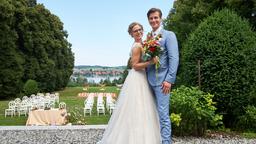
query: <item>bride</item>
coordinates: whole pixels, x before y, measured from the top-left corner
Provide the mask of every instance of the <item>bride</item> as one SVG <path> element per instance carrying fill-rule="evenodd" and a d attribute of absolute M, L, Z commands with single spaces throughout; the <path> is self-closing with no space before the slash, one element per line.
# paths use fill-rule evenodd
<path fill-rule="evenodd" d="M 160 133 L 160 129 L 157 111 L 154 97 L 149 86 L 147 81 L 145 69 L 148 65 L 156 63 L 156 59 L 155 58 L 149 61 L 143 62 L 142 59 L 142 46 L 143 26 L 136 22 L 134 22 L 129 25 L 128 31 L 130 35 L 134 38 L 134 43 L 131 49 L 131 63 L 132 69 L 130 70 L 121 90 L 118 98 L 116 108 L 113 113 L 109 121 L 108 126 L 105 131 L 102 140 L 98 143 L 103 144 L 160 144 L 161 138 Z"/>

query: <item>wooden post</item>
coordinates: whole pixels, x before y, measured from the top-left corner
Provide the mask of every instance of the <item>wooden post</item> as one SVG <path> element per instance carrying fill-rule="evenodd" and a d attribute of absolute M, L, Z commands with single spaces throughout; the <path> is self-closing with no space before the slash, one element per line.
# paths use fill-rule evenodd
<path fill-rule="evenodd" d="M 200 90 L 201 88 L 201 75 L 200 70 L 201 72 L 200 60 L 198 60 L 198 85 Z"/>

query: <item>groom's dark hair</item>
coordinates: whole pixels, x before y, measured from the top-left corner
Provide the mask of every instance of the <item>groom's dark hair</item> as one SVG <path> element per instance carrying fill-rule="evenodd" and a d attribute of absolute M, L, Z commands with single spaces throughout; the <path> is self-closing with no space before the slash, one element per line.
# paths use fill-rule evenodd
<path fill-rule="evenodd" d="M 148 19 L 151 13 L 159 12 L 159 15 L 161 19 L 162 17 L 162 11 L 158 8 L 153 8 L 149 9 L 149 11 L 147 13 L 147 14 Z"/>

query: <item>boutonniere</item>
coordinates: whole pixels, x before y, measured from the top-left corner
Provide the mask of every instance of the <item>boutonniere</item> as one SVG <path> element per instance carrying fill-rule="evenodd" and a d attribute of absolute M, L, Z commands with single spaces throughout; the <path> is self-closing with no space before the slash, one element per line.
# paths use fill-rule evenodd
<path fill-rule="evenodd" d="M 161 41 L 162 37 L 162 34 L 158 34 L 155 38 L 157 39 L 155 40 Z"/>

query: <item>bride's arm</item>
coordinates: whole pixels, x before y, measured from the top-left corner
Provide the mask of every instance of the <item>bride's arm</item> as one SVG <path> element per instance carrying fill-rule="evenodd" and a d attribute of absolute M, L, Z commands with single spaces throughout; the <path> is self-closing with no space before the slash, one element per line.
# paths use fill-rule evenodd
<path fill-rule="evenodd" d="M 134 48 L 133 47 L 131 60 L 132 68 L 136 70 L 140 70 L 144 69 L 149 65 L 155 62 L 152 60 L 144 62 L 141 62 L 141 48 L 139 47 L 135 47 L 137 48 Z"/>

